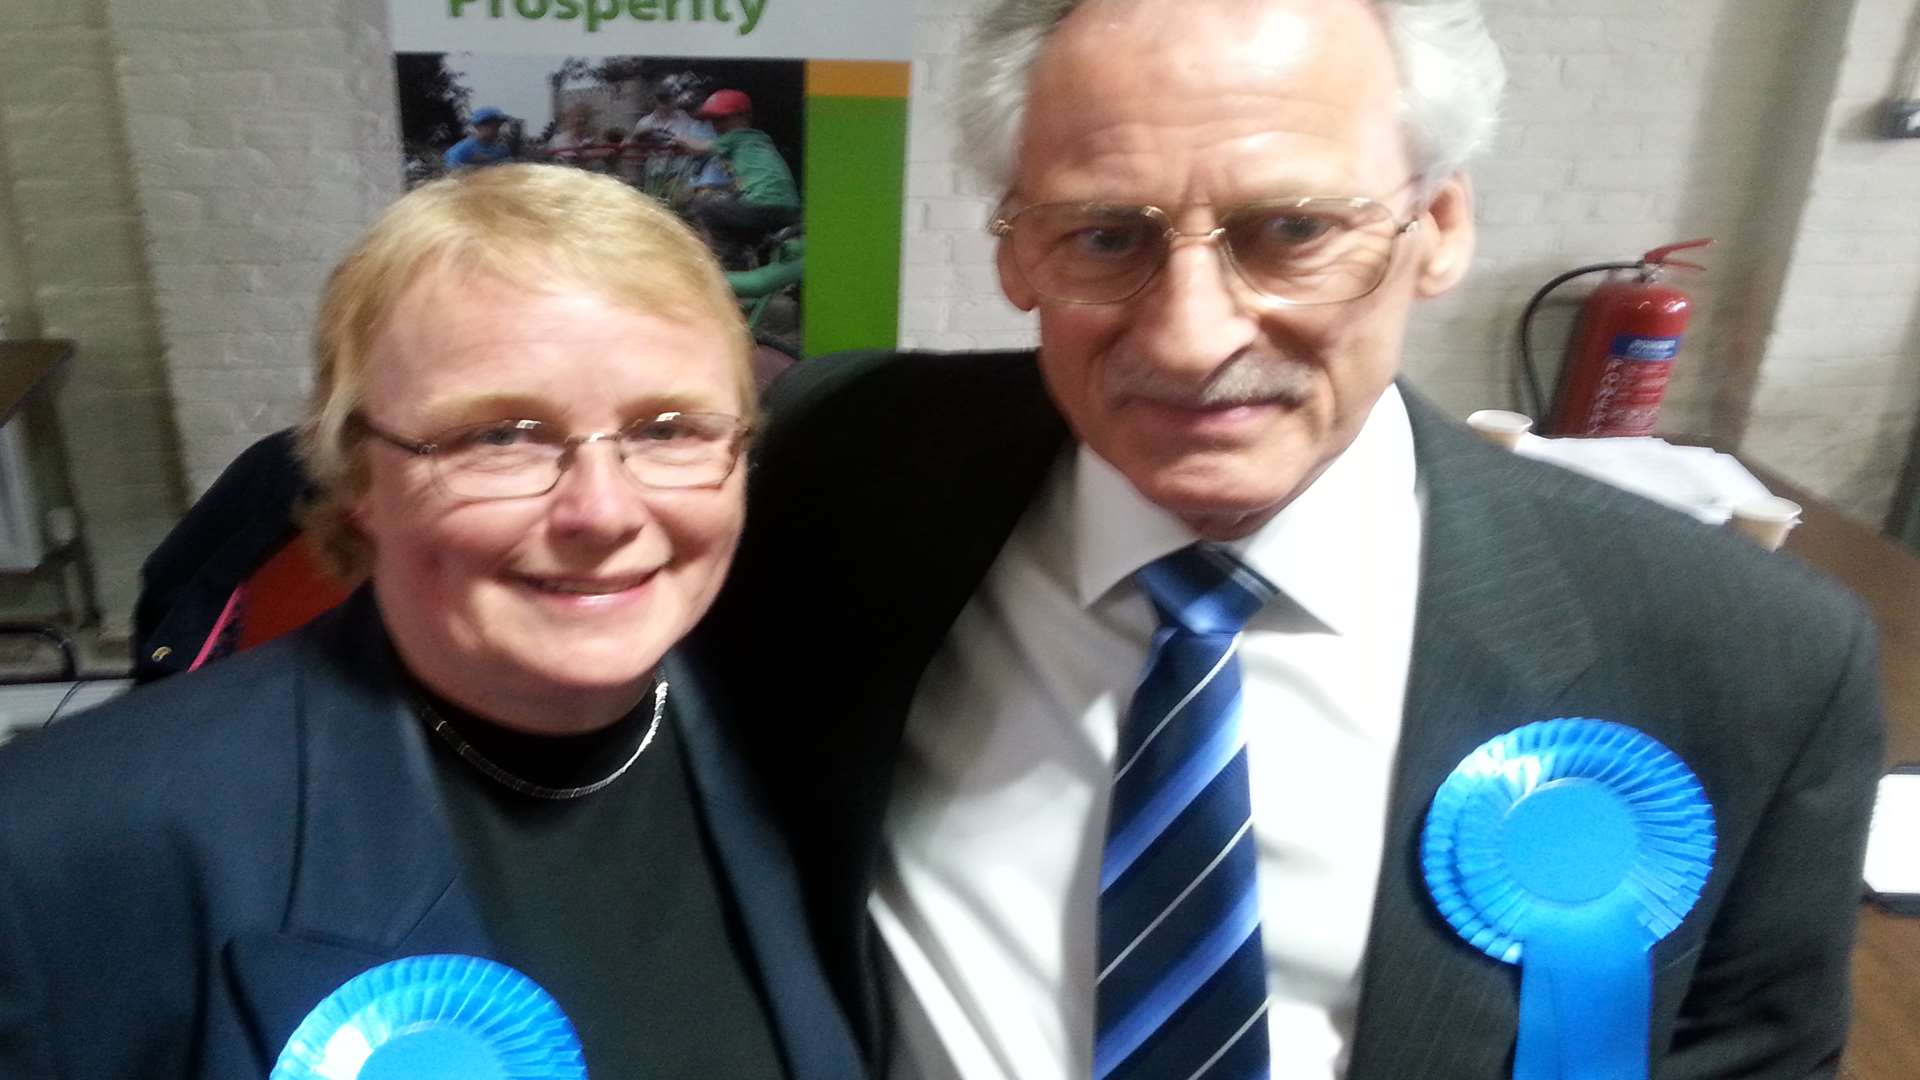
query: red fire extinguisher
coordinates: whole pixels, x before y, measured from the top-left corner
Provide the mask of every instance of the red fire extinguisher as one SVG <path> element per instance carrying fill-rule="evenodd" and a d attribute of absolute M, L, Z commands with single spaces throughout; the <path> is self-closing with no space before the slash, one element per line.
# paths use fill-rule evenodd
<path fill-rule="evenodd" d="M 1669 267 L 1705 271 L 1701 265 L 1672 258 L 1674 253 L 1710 245 L 1712 240 L 1700 239 L 1653 249 L 1634 262 L 1595 264 L 1562 275 L 1537 292 L 1523 315 L 1521 330 L 1522 356 L 1537 416 L 1544 406 L 1530 348 L 1530 325 L 1544 299 L 1557 288 L 1577 278 L 1599 272 L 1628 271 L 1601 284 L 1586 301 L 1571 340 L 1545 433 L 1554 436 L 1635 436 L 1652 434 L 1679 349 L 1693 312 L 1690 296 L 1664 280 Z"/>

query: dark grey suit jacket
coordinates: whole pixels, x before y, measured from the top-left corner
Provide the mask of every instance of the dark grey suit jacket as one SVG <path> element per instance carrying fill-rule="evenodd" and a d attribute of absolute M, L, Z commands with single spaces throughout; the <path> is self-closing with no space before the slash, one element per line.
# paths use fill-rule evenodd
<path fill-rule="evenodd" d="M 446 952 L 488 956 L 493 951 L 463 880 L 454 842 L 434 784 L 423 729 L 408 709 L 383 628 L 366 591 L 287 638 L 192 673 L 180 675 L 0 748 L 0 1076 L 10 1080 L 93 1080 L 264 1077 L 292 1031 L 316 1004 L 351 975 L 400 956 Z M 791 1077 L 842 1080 L 862 1074 L 854 1039 L 827 989 L 808 938 L 786 853 L 736 758 L 718 736 L 689 654 L 669 657 L 671 709 L 725 897 L 737 916 Z M 727 1038 L 725 1020 L 716 1017 L 713 1038 Z"/>
<path fill-rule="evenodd" d="M 1349 1076 L 1357 1080 L 1507 1077 L 1515 1034 L 1517 973 L 1460 942 L 1428 902 L 1415 858 L 1419 830 L 1437 785 L 1481 742 L 1529 722 L 1568 715 L 1612 719 L 1651 734 L 1693 766 L 1717 811 L 1720 850 L 1704 896 L 1685 923 L 1657 947 L 1652 1052 L 1658 1077 L 1800 1077 L 1832 1072 L 1847 1025 L 1847 958 L 1860 891 L 1859 863 L 1881 743 L 1873 631 L 1859 603 L 1797 563 L 1572 473 L 1516 458 L 1474 439 L 1408 391 L 1419 470 L 1429 503 L 1412 667 Z M 1027 354 L 861 355 L 807 361 L 776 388 L 753 472 L 749 532 L 709 629 L 758 666 L 733 682 L 758 701 L 738 716 L 781 719 L 745 732 L 795 844 L 811 917 L 836 990 L 860 1021 L 870 1058 L 882 1052 L 888 1029 L 865 909 L 902 725 L 918 679 L 1069 437 Z"/>

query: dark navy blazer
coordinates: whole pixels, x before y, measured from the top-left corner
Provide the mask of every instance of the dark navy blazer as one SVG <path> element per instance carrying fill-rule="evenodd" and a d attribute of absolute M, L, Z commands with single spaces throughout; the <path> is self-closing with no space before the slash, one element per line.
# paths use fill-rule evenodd
<path fill-rule="evenodd" d="M 407 709 L 378 615 L 365 591 L 296 634 L 194 673 L 177 676 L 0 748 L 0 1076 L 12 1080 L 260 1077 L 308 1010 L 351 975 L 399 956 L 441 952 L 490 955 L 436 791 L 422 728 Z M 722 887 L 737 915 L 792 1078 L 842 1080 L 862 1075 L 855 1044 L 808 943 L 796 883 L 785 852 L 728 748 L 719 742 L 690 656 L 667 661 L 674 688 L 670 713 L 687 750 L 699 816 L 716 856 Z"/>

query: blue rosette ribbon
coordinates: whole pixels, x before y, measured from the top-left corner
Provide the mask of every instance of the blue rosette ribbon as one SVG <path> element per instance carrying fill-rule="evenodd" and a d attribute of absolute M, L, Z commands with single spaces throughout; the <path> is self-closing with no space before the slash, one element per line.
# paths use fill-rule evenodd
<path fill-rule="evenodd" d="M 346 982 L 318 1004 L 295 1030 L 270 1073 L 270 1080 L 587 1080 L 580 1042 L 571 1023 L 554 999 L 527 976 L 505 965 L 475 956 L 445 954 L 407 957 L 369 969 Z"/>
<path fill-rule="evenodd" d="M 1682 760 L 1658 741 L 1624 724 L 1570 717 L 1533 723 L 1489 741 L 1468 755 L 1440 787 L 1431 804 L 1422 838 L 1421 860 L 1428 889 L 1442 915 L 1466 941 L 1497 960 L 1522 967 L 1513 1080 L 1647 1080 L 1652 981 L 1650 949 L 1679 925 L 1697 901 L 1711 871 L 1715 847 L 1714 814 L 1700 782 Z"/>

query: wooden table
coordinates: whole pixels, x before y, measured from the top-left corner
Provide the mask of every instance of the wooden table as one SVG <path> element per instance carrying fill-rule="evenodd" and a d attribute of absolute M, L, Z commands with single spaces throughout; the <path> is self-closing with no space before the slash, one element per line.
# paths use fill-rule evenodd
<path fill-rule="evenodd" d="M 1864 599 L 1873 612 L 1881 637 L 1883 682 L 1888 730 L 1888 763 L 1920 761 L 1920 557 L 1863 524 L 1846 517 L 1779 478 L 1754 469 L 1770 489 L 1805 506 L 1804 523 L 1790 535 L 1784 549 L 1841 580 Z M 1893 916 L 1870 904 L 1864 904 L 1853 969 L 1854 1023 L 1840 1075 L 1849 1080 L 1915 1080 L 1920 1077 L 1920 918 Z"/>

